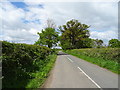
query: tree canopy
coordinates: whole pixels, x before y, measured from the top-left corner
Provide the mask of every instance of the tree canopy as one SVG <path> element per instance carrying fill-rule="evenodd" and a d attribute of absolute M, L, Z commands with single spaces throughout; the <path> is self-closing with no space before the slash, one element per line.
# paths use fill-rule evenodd
<path fill-rule="evenodd" d="M 59 33 L 55 30 L 56 26 L 53 20 L 52 19 L 48 19 L 46 24 L 47 24 L 45 29 L 42 29 L 41 33 L 38 32 L 39 37 L 38 41 L 35 42 L 35 44 L 40 44 L 38 45 L 46 46 L 50 48 L 52 48 L 52 47 L 57 45 L 58 43 L 59 42 L 60 42 L 59 46 L 61 46 L 63 50 L 71 49 L 88 48 L 99 48 L 103 47 L 103 42 L 104 44 L 103 40 L 97 39 L 92 39 L 90 38 L 90 34 L 88 28 L 91 26 L 84 24 L 83 24 L 77 20 L 73 19 L 69 21 L 64 25 L 59 26 L 58 30 L 62 33 L 61 34 L 59 37 Z M 111 39 L 109 42 L 109 47 L 115 48 L 116 47 L 120 47 L 120 40 L 116 39 Z"/>
<path fill-rule="evenodd" d="M 52 48 L 52 47 L 57 45 L 58 39 L 58 33 L 54 31 L 56 30 L 52 28 L 47 28 L 44 30 L 42 30 L 42 32 L 37 34 L 40 36 L 38 42 L 36 42 L 40 45 L 46 45 L 50 48 Z"/>
<path fill-rule="evenodd" d="M 40 34 L 38 31 L 37 35 L 38 33 L 39 37 L 38 41 L 35 42 L 35 44 L 39 44 L 39 45 L 43 46 L 43 45 L 48 47 L 51 48 L 52 48 L 52 47 L 57 45 L 59 39 L 58 32 L 57 33 L 55 29 L 55 25 L 54 21 L 53 21 L 50 19 L 48 19 L 47 22 L 47 27 L 45 29 L 44 28 Z"/>
<path fill-rule="evenodd" d="M 109 40 L 109 47 L 115 48 L 119 48 L 120 46 L 120 40 L 116 39 L 113 39 Z"/>
<path fill-rule="evenodd" d="M 63 25 L 59 27 L 59 29 L 61 32 L 62 33 L 60 41 L 61 43 L 61 45 L 63 49 L 68 49 L 66 48 L 70 49 L 74 49 L 83 47 L 83 45 L 84 45 L 82 41 L 88 38 L 89 38 L 90 34 L 89 35 L 89 30 L 86 30 L 91 26 L 89 26 L 85 24 L 81 24 L 78 20 L 73 19 L 69 21 L 65 24 L 67 25 Z"/>

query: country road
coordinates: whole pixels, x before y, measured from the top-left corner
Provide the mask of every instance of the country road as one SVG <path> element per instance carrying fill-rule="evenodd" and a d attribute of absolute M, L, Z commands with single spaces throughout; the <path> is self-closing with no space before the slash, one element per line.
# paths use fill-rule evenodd
<path fill-rule="evenodd" d="M 90 63 L 86 61 L 80 59 L 74 56 L 70 55 L 68 55 L 60 51 L 58 56 L 54 67 L 44 85 L 44 88 L 118 88 L 118 75 L 111 72 L 106 69 L 100 67 L 96 65 Z"/>

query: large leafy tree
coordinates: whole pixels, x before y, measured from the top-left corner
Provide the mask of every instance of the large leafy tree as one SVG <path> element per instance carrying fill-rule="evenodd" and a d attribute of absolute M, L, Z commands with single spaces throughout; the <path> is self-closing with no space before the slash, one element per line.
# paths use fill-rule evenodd
<path fill-rule="evenodd" d="M 120 46 L 120 41 L 117 39 L 112 39 L 110 40 L 109 41 L 109 47 L 116 48 L 116 47 L 119 48 Z"/>
<path fill-rule="evenodd" d="M 87 29 L 91 26 L 89 26 L 85 24 L 81 24 L 78 20 L 73 19 L 69 21 L 65 24 L 67 25 L 63 25 L 59 27 L 60 31 L 62 32 L 61 39 L 60 38 L 62 48 L 71 49 L 79 48 L 83 46 L 83 45 L 82 41 L 90 36 L 89 31 Z"/>
<path fill-rule="evenodd" d="M 39 32 L 37 33 L 39 36 L 39 38 L 37 42 L 34 43 L 37 44 L 47 46 L 50 48 L 53 48 L 51 47 L 56 46 L 59 39 L 58 32 L 56 32 L 54 22 L 50 19 L 48 19 L 47 22 L 47 27 L 45 29 L 44 28 L 40 34 Z"/>
<path fill-rule="evenodd" d="M 94 44 L 93 43 L 93 39 L 89 38 L 85 38 L 87 39 L 82 40 L 83 46 L 82 48 L 92 48 Z"/>

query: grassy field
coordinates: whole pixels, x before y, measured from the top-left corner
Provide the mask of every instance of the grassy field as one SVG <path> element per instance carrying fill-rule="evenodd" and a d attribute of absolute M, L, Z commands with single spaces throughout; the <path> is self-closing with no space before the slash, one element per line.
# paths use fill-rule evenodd
<path fill-rule="evenodd" d="M 108 69 L 113 72 L 115 73 L 119 73 L 120 74 L 119 70 L 120 71 L 119 67 L 120 55 L 120 48 L 94 48 L 90 49 L 91 48 L 87 49 L 79 49 L 69 50 L 63 51 L 69 54 L 73 55 L 80 58 L 92 63 L 100 66 L 101 67 Z"/>

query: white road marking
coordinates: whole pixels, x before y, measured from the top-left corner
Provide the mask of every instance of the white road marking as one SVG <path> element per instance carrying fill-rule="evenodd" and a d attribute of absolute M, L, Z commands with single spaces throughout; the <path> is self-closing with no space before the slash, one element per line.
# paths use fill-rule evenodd
<path fill-rule="evenodd" d="M 93 80 L 83 71 L 79 66 L 78 69 L 84 73 L 88 78 L 89 79 L 99 88 L 101 89 L 99 90 L 102 90 L 102 88 Z"/>
<path fill-rule="evenodd" d="M 73 60 L 72 60 L 68 57 L 67 57 L 69 61 L 73 62 Z"/>
<path fill-rule="evenodd" d="M 103 90 L 93 79 L 92 81 L 92 77 L 91 79 L 80 67 L 77 68 L 89 79 L 99 88 L 101 89 L 99 90 Z M 67 58 L 68 60 L 72 62 L 74 61 L 68 57 Z"/>

